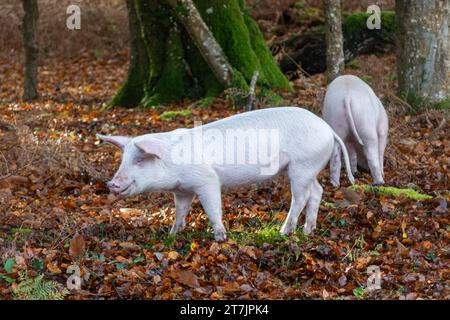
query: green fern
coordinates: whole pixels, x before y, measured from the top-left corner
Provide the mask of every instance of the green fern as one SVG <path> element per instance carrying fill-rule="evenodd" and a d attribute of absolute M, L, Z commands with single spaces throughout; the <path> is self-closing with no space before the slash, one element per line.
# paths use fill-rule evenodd
<path fill-rule="evenodd" d="M 25 273 L 20 274 L 20 281 L 17 287 L 13 291 L 13 300 L 63 300 L 65 296 L 69 294 L 69 291 L 61 286 L 60 284 L 54 281 L 45 281 L 43 273 L 35 278 L 29 277 L 28 272 L 23 272 Z"/>

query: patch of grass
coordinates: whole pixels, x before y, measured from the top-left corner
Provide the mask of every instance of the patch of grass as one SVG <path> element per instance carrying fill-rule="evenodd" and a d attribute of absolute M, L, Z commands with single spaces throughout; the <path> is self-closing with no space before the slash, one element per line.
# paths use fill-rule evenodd
<path fill-rule="evenodd" d="M 185 239 L 189 241 L 193 240 L 194 239 L 212 239 L 213 237 L 213 233 L 208 230 L 193 230 L 183 233 L 184 232 L 180 233 L 180 236 L 184 236 Z"/>
<path fill-rule="evenodd" d="M 10 228 L 9 234 L 7 240 L 9 241 L 11 241 L 16 237 L 16 233 L 19 240 L 26 240 L 30 237 L 33 230 L 26 228 L 12 228 L 11 230 Z"/>
<path fill-rule="evenodd" d="M 360 67 L 358 63 L 354 58 L 353 60 L 349 61 L 344 65 L 347 67 L 353 69 L 359 69 Z"/>
<path fill-rule="evenodd" d="M 361 75 L 361 79 L 367 83 L 371 82 L 373 80 L 372 76 L 367 75 L 363 75 L 362 77 Z"/>
<path fill-rule="evenodd" d="M 365 185 L 355 185 L 351 187 L 354 191 L 363 190 L 367 193 L 379 193 L 386 196 L 390 196 L 397 197 L 402 195 L 410 199 L 417 200 L 423 200 L 432 199 L 433 197 L 429 195 L 423 194 L 413 189 L 409 188 L 403 189 L 392 187 L 377 186 Z"/>
<path fill-rule="evenodd" d="M 210 107 L 213 102 L 215 98 L 216 97 L 206 97 L 200 100 L 195 103 L 195 106 L 202 108 L 206 108 Z"/>
<path fill-rule="evenodd" d="M 164 240 L 164 245 L 169 248 L 173 247 L 175 243 L 177 237 L 175 236 L 177 235 L 168 235 Z"/>
<path fill-rule="evenodd" d="M 274 225 L 269 223 L 261 227 L 261 229 L 254 232 L 233 232 L 229 235 L 233 240 L 242 245 L 254 245 L 259 247 L 263 245 L 264 243 L 273 244 L 287 240 L 290 237 L 282 236 L 279 231 L 279 226 Z"/>
<path fill-rule="evenodd" d="M 161 120 L 172 120 L 179 116 L 184 117 L 186 118 L 191 116 L 192 113 L 191 110 L 181 110 L 177 111 L 166 111 L 161 114 L 160 117 Z"/>

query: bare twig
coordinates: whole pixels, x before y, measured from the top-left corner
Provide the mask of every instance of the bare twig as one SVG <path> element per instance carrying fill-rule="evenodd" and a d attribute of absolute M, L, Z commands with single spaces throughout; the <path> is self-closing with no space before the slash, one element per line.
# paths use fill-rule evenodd
<path fill-rule="evenodd" d="M 256 70 L 253 75 L 251 81 L 249 93 L 247 101 L 246 110 L 247 111 L 251 111 L 253 106 L 255 90 L 257 82 L 257 79 L 259 75 L 259 71 L 257 70 Z"/>

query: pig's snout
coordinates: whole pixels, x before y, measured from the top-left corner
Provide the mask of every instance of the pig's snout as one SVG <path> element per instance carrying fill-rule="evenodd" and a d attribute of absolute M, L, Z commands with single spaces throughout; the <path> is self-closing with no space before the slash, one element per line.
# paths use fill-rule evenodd
<path fill-rule="evenodd" d="M 108 189 L 112 192 L 120 190 L 120 186 L 118 185 L 113 181 L 109 181 L 106 185 L 107 185 Z"/>
<path fill-rule="evenodd" d="M 116 178 L 106 183 L 108 188 L 112 193 L 121 195 L 122 194 L 126 194 L 129 190 L 133 182 L 128 179 L 118 179 Z"/>

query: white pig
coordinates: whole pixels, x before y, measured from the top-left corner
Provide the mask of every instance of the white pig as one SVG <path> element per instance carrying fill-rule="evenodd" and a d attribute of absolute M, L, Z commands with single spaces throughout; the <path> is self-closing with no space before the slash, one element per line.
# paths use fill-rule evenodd
<path fill-rule="evenodd" d="M 324 103 L 323 114 L 324 119 L 334 130 L 345 143 L 350 159 L 352 173 L 355 174 L 358 166 L 369 169 L 375 184 L 384 184 L 384 154 L 386 146 L 388 133 L 388 116 L 381 102 L 369 85 L 359 78 L 352 75 L 345 75 L 337 78 L 331 82 L 327 90 Z M 331 181 L 334 186 L 339 186 L 339 179 L 341 164 L 339 151 L 338 150 L 330 163 L 331 171 Z"/>
<path fill-rule="evenodd" d="M 330 160 L 336 142 L 340 145 L 343 152 L 349 179 L 353 184 L 348 155 L 344 144 L 325 121 L 305 109 L 294 107 L 281 107 L 258 110 L 241 114 L 190 129 L 178 129 L 170 132 L 150 134 L 134 137 L 96 135 L 101 139 L 123 149 L 122 162 L 115 176 L 107 185 L 112 192 L 122 197 L 131 196 L 144 192 L 165 191 L 174 193 L 176 211 L 175 220 L 170 233 L 174 234 L 185 227 L 185 219 L 194 197 L 198 196 L 203 207 L 211 222 L 216 241 L 226 240 L 226 231 L 222 222 L 221 189 L 225 188 L 246 185 L 270 179 L 286 169 L 290 180 L 292 197 L 291 206 L 286 220 L 281 230 L 281 234 L 289 234 L 295 230 L 299 215 L 306 205 L 306 223 L 303 230 L 308 235 L 316 226 L 316 220 L 323 190 L 317 179 L 318 174 Z"/>

